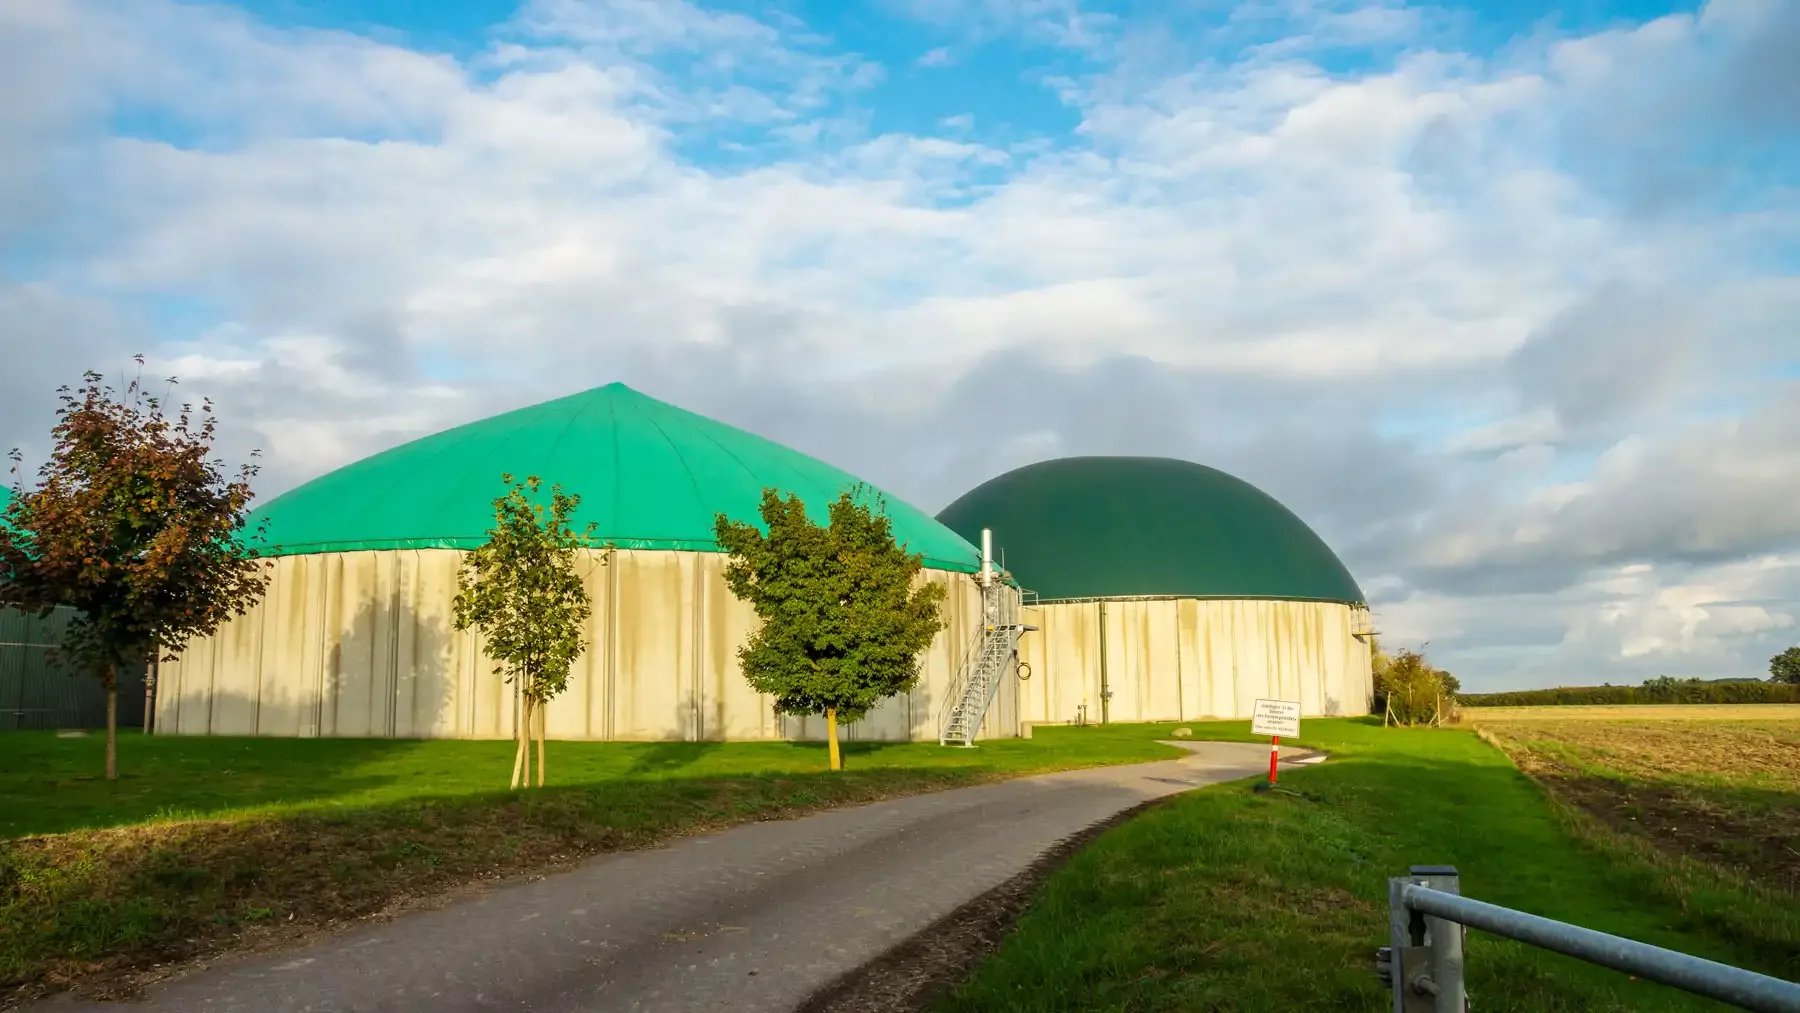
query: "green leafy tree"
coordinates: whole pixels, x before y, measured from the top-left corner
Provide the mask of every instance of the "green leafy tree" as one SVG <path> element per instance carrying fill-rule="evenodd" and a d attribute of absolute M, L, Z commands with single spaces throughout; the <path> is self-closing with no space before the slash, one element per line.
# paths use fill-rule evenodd
<path fill-rule="evenodd" d="M 1639 690 L 1639 699 L 1645 702 L 1660 703 L 1705 703 L 1706 695 L 1705 684 L 1697 678 L 1679 679 L 1665 675 L 1659 675 L 1643 682 Z"/>
<path fill-rule="evenodd" d="M 135 378 L 120 395 L 90 371 L 79 389 L 62 388 L 49 458 L 39 470 L 36 488 L 26 489 L 19 474 L 20 452 L 13 450 L 15 493 L 0 522 L 0 603 L 42 612 L 63 604 L 78 611 L 57 651 L 100 678 L 107 694 L 106 778 L 117 778 L 117 687 L 121 668 L 178 651 L 191 639 L 210 635 L 230 616 L 243 614 L 259 600 L 267 584 L 267 564 L 244 538 L 255 465 L 244 464 L 231 479 L 212 455 L 217 423 L 210 402 L 182 406 L 172 418 Z"/>
<path fill-rule="evenodd" d="M 479 629 L 498 676 L 516 688 L 522 706 L 516 734 L 517 748 L 510 786 L 516 789 L 530 784 L 530 749 L 534 733 L 537 741 L 537 786 L 545 785 L 545 707 L 567 688 L 571 666 L 587 648 L 585 629 L 593 609 L 577 565 L 578 550 L 590 544 L 594 525 L 578 533 L 569 524 L 580 499 L 553 485 L 548 506 L 537 500 L 542 481 L 535 475 L 516 483 L 512 474 L 501 475 L 508 492 L 494 499 L 495 523 L 485 543 L 468 554 L 459 569 L 453 619 L 458 630 Z"/>
<path fill-rule="evenodd" d="M 1800 646 L 1789 648 L 1770 659 L 1770 682 L 1800 685 Z"/>
<path fill-rule="evenodd" d="M 896 544 L 883 503 L 860 488 L 842 494 L 830 507 L 827 525 L 814 524 L 799 497 L 764 489 L 759 511 L 764 526 L 716 515 L 715 539 L 731 556 L 724 576 L 734 595 L 752 604 L 762 623 L 738 654 L 747 680 L 756 691 L 773 696 L 776 713 L 825 716 L 831 770 L 843 769 L 838 736 L 839 721 L 857 721 L 882 699 L 912 690 L 919 677 L 918 657 L 943 627 L 944 586 L 919 581 L 923 558 Z"/>
<path fill-rule="evenodd" d="M 1381 648 L 1377 637 L 1370 635 L 1368 641 L 1371 652 L 1371 665 L 1373 678 L 1379 681 L 1392 661 L 1391 657 Z"/>
<path fill-rule="evenodd" d="M 1455 719 L 1457 705 L 1446 673 L 1432 667 L 1421 652 L 1402 650 L 1391 656 L 1386 656 L 1386 662 L 1375 674 L 1375 689 L 1373 709 L 1383 712 L 1384 723 L 1392 722 L 1401 725 L 1438 724 Z"/>
<path fill-rule="evenodd" d="M 1445 694 L 1451 697 L 1459 697 L 1461 693 L 1460 680 L 1448 671 L 1438 670 Z"/>

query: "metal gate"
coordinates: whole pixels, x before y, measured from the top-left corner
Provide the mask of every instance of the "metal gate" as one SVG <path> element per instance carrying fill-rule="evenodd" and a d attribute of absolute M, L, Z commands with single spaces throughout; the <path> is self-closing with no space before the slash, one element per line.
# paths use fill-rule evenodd
<path fill-rule="evenodd" d="M 41 729 L 104 728 L 106 720 L 106 697 L 98 677 L 92 672 L 80 670 L 56 656 L 55 648 L 76 612 L 60 606 L 44 616 L 0 608 L 0 731 Z M 118 725 L 123 728 L 141 727 L 145 708 L 144 671 L 138 667 L 121 672 L 118 694 Z"/>
<path fill-rule="evenodd" d="M 1800 1013 L 1800 984 L 1462 896 L 1458 871 L 1452 866 L 1412 866 L 1408 876 L 1389 878 L 1390 944 L 1377 952 L 1377 969 L 1391 988 L 1393 1013 L 1466 1013 L 1470 1008 L 1464 981 L 1464 933 L 1471 927 L 1760 1013 Z"/>

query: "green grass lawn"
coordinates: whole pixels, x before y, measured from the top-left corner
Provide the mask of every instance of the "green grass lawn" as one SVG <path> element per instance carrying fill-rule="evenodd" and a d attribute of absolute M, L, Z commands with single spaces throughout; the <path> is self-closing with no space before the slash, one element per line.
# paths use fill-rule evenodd
<path fill-rule="evenodd" d="M 1455 864 L 1470 896 L 1782 976 L 1800 979 L 1800 908 L 1793 897 L 1697 862 L 1668 857 L 1554 802 L 1499 751 L 1465 730 L 1387 730 L 1350 720 L 1308 720 L 1303 742 L 1332 751 L 1330 762 L 1281 775 L 1291 793 L 1253 794 L 1243 781 L 1186 794 L 1102 836 L 1054 876 L 1013 934 L 968 983 L 940 1002 L 941 1013 L 1095 1010 L 1291 1011 L 1387 1009 L 1387 994 L 1372 971 L 1373 952 L 1387 937 L 1386 879 L 1416 864 Z M 1469 934 L 1470 1008 L 1486 1011 L 1598 1011 L 1720 1009 L 1724 1007 L 1481 933 Z M 1213 725 L 1194 725 L 1201 737 L 1217 734 Z"/>
<path fill-rule="evenodd" d="M 650 845 L 679 835 L 1036 771 L 1170 758 L 1180 752 L 1152 741 L 1169 727 L 1042 728 L 1033 739 L 996 741 L 969 750 L 928 744 L 850 744 L 844 773 L 829 773 L 823 745 L 779 743 L 549 743 L 549 788 L 516 794 L 504 791 L 513 761 L 509 742 L 122 737 L 118 782 L 101 778 L 104 739 L 22 732 L 0 735 L 0 990 L 40 990 L 48 984 L 131 982 L 144 967 L 256 942 L 295 938 L 319 927 L 446 893 L 473 882 L 559 869 L 593 853 Z"/>

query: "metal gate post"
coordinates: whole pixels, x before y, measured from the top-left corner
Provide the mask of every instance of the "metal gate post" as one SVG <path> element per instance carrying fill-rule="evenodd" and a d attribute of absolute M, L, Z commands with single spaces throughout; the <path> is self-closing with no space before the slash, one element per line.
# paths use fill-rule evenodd
<path fill-rule="evenodd" d="M 1456 922 L 1429 916 L 1425 919 L 1428 944 L 1432 952 L 1432 974 L 1437 990 L 1434 1013 L 1466 1013 L 1467 1006 L 1464 973 L 1464 927 Z M 1453 866 L 1414 866 L 1408 871 L 1424 886 L 1446 893 L 1460 895 L 1460 877 Z"/>
<path fill-rule="evenodd" d="M 1401 893 L 1409 883 L 1448 893 L 1460 895 L 1460 878 L 1454 866 L 1412 866 L 1407 877 L 1390 878 L 1390 947 L 1378 956 L 1378 964 L 1392 987 L 1393 1013 L 1467 1013 L 1463 958 L 1464 929 L 1460 924 L 1414 912 L 1405 905 Z"/>

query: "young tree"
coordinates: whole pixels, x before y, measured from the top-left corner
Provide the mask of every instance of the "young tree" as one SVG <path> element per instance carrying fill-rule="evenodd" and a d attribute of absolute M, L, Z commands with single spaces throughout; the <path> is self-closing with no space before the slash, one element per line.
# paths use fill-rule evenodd
<path fill-rule="evenodd" d="M 946 593 L 942 585 L 918 582 L 923 558 L 896 544 L 883 504 L 859 488 L 842 494 L 830 507 L 828 525 L 812 523 L 800 498 L 765 488 L 759 510 L 767 534 L 750 522 L 737 522 L 720 513 L 715 520 L 715 539 L 731 556 L 724 576 L 734 595 L 751 603 L 763 623 L 738 653 L 747 679 L 756 691 L 774 696 L 777 714 L 821 714 L 826 718 L 830 769 L 843 769 L 837 729 L 841 721 L 857 721 L 883 698 L 909 691 L 919 679 L 918 657 L 945 625 L 940 610 Z"/>
<path fill-rule="evenodd" d="M 542 481 L 535 475 L 516 483 L 512 474 L 501 475 L 508 492 L 494 500 L 495 522 L 486 542 L 466 556 L 458 573 L 459 590 L 453 604 L 456 629 L 480 628 L 497 675 L 516 687 L 522 702 L 511 788 L 530 785 L 530 748 L 535 729 L 537 744 L 537 786 L 545 785 L 545 706 L 567 688 L 571 666 L 587 647 L 584 632 L 592 610 L 586 588 L 576 566 L 577 551 L 590 544 L 594 524 L 578 534 L 569 523 L 581 499 L 553 485 L 548 507 L 536 500 Z"/>
<path fill-rule="evenodd" d="M 210 401 L 203 401 L 197 414 L 186 404 L 171 419 L 159 399 L 146 394 L 139 377 L 120 396 L 91 370 L 80 389 L 62 388 L 50 457 L 39 471 L 37 488 L 26 489 L 19 474 L 20 452 L 13 450 L 15 494 L 0 520 L 0 603 L 40 611 L 67 604 L 78 612 L 58 651 L 99 676 L 107 693 L 106 777 L 117 778 L 117 685 L 121 666 L 144 663 L 179 650 L 191 639 L 212 634 L 227 617 L 244 613 L 259 599 L 267 583 L 267 564 L 243 539 L 255 465 L 244 464 L 231 481 L 211 455 L 217 426 Z"/>
<path fill-rule="evenodd" d="M 1772 682 L 1800 685 L 1800 646 L 1789 648 L 1770 659 L 1770 677 Z"/>

